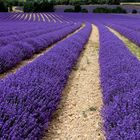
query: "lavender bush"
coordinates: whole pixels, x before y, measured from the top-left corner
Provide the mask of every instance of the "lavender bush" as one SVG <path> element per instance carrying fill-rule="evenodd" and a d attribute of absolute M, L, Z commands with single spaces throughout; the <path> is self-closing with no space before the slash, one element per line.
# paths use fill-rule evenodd
<path fill-rule="evenodd" d="M 71 26 L 69 25 L 70 26 L 66 25 L 61 26 L 63 25 L 60 26 L 60 24 L 57 28 L 57 26 L 49 27 L 42 29 L 35 30 L 35 28 L 33 31 L 29 32 L 25 32 L 26 31 L 26 28 L 24 28 L 25 30 L 24 32 L 15 32 L 17 33 L 13 32 L 15 33 L 11 35 L 11 31 L 9 34 L 9 31 L 7 35 L 6 33 L 6 36 L 3 37 L 3 33 L 2 36 L 0 39 L 0 47 L 2 47 L 12 42 L 20 41 L 28 38 L 32 38 L 34 37 L 43 35 L 54 32 L 55 31 L 59 30 L 66 27 L 67 27 Z"/>
<path fill-rule="evenodd" d="M 17 21 L 32 22 L 44 22 L 49 23 L 47 22 L 52 23 L 60 23 L 64 22 L 62 23 L 67 23 L 67 18 L 62 17 L 62 16 L 61 14 L 61 18 L 56 15 L 53 13 L 0 13 L 0 19 L 4 21 L 12 21 L 10 20 L 17 22 Z"/>
<path fill-rule="evenodd" d="M 44 34 L 42 34 L 36 37 L 32 37 L 25 39 L 24 39 L 21 41 L 17 41 L 14 43 L 9 44 L 0 48 L 0 73 L 2 73 L 11 68 L 23 60 L 29 58 L 35 53 L 37 53 L 46 48 L 52 44 L 60 40 L 70 33 L 74 31 L 80 27 L 80 24 L 76 24 L 76 25 L 67 26 L 63 28 L 60 30 Z M 9 41 L 8 39 L 7 41 Z"/>
<path fill-rule="evenodd" d="M 139 140 L 140 138 L 140 108 L 139 110 L 140 104 L 140 64 L 136 57 L 131 53 L 123 43 L 121 40 L 120 40 L 112 33 L 106 28 L 98 23 L 98 25 L 100 33 L 100 59 L 99 57 L 100 66 L 101 74 L 100 72 L 102 91 L 103 89 L 103 100 L 104 104 L 103 108 L 102 113 L 104 120 L 104 128 L 106 135 L 106 139 L 109 140 Z"/>
<path fill-rule="evenodd" d="M 103 96 L 103 104 L 102 114 L 104 122 L 104 127 L 105 135 L 107 140 L 140 140 L 140 64 L 138 60 L 116 36 L 107 29 L 104 25 L 112 27 L 138 45 L 140 45 L 139 37 L 140 35 L 140 29 L 139 25 L 140 15 L 131 15 L 95 14 L 71 13 L 59 13 L 55 14 L 51 13 L 0 13 L 0 73 L 4 72 L 17 64 L 23 60 L 29 58 L 34 54 L 39 52 L 55 42 L 60 40 L 70 33 L 78 29 L 83 22 L 87 21 L 91 23 L 95 23 L 99 28 L 100 36 L 100 45 L 99 56 L 101 85 Z M 48 52 L 41 56 L 31 63 L 23 67 L 14 74 L 9 75 L 7 78 L 0 80 L 0 139 L 5 140 L 37 140 L 42 138 L 44 129 L 47 129 L 53 112 L 55 111 L 60 100 L 61 93 L 66 83 L 72 68 L 79 56 L 83 48 L 89 37 L 91 30 L 91 25 L 87 23 L 85 28 L 69 38 L 62 42 L 60 42 Z"/>
<path fill-rule="evenodd" d="M 65 85 L 71 70 L 74 64 L 78 58 L 83 48 L 89 37 L 91 30 L 91 25 L 87 23 L 86 27 L 71 37 L 62 42 L 61 42 L 54 47 L 47 53 L 37 59 L 33 62 L 24 67 L 15 73 L 0 81 L 0 135 L 0 139 L 21 140 L 25 139 L 32 140 L 37 140 L 41 138 L 44 129 L 48 129 L 48 124 L 53 112 L 55 111 L 60 99 L 62 91 Z"/>
<path fill-rule="evenodd" d="M 14 23 L 19 27 L 16 27 L 16 29 L 12 29 L 10 28 L 7 30 L 7 28 L 11 25 L 5 25 L 2 27 L 1 28 L 5 27 L 6 29 L 6 30 L 0 30 L 0 38 L 1 36 L 0 40 L 4 40 L 5 38 L 9 38 L 9 39 L 15 36 L 16 39 L 14 40 L 16 41 L 30 37 L 40 36 L 38 35 L 43 34 L 51 32 L 56 30 L 61 29 L 65 27 L 70 26 L 70 24 L 55 24 L 57 25 L 51 24 L 53 25 L 47 24 L 48 25 L 40 24 L 36 25 L 36 27 L 33 23 L 33 25 L 31 25 L 35 27 L 31 27 L 30 26 L 31 23 L 26 25 L 18 24 Z M 11 39 L 11 41 L 15 41 L 13 40 Z"/>
<path fill-rule="evenodd" d="M 123 35 L 133 42 L 139 46 L 140 46 L 140 39 L 139 41 L 140 36 L 140 32 L 132 30 L 132 29 L 125 28 L 123 25 L 123 27 L 118 25 L 112 24 L 108 24 L 109 26 L 117 31 L 121 34 Z"/>

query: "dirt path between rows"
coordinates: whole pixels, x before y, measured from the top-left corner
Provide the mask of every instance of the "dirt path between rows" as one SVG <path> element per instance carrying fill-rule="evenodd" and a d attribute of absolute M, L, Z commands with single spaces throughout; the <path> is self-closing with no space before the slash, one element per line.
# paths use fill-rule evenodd
<path fill-rule="evenodd" d="M 7 77 L 9 74 L 16 73 L 17 70 L 19 70 L 24 66 L 32 62 L 42 55 L 44 55 L 46 53 L 52 48 L 59 43 L 63 41 L 73 35 L 79 31 L 83 28 L 84 28 L 85 24 L 82 24 L 80 28 L 69 34 L 65 37 L 59 41 L 58 41 L 50 46 L 49 46 L 42 51 L 37 54 L 35 54 L 30 58 L 22 61 L 14 67 L 11 69 L 2 74 L 0 74 L 0 79 Z"/>
<path fill-rule="evenodd" d="M 113 29 L 109 27 L 107 27 L 111 32 L 115 34 L 118 38 L 124 42 L 124 43 L 133 54 L 140 60 L 140 47 L 139 47 L 134 43 L 124 36 L 120 34 L 120 33 Z"/>
<path fill-rule="evenodd" d="M 102 96 L 100 88 L 99 74 L 98 51 L 98 46 L 99 40 L 98 29 L 94 26 L 93 25 L 93 30 L 90 37 L 88 42 L 77 64 L 74 68 L 71 74 L 67 85 L 64 91 L 63 92 L 61 102 L 58 109 L 54 115 L 51 123 L 50 124 L 48 132 L 46 132 L 44 138 L 43 136 L 43 140 L 104 140 L 104 136 L 102 130 L 101 132 L 102 120 L 100 115 L 100 111 L 102 106 Z"/>

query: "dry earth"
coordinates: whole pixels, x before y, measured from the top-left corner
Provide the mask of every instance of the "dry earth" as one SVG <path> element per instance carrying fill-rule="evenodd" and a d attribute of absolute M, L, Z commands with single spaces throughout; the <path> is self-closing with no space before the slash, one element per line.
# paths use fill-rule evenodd
<path fill-rule="evenodd" d="M 51 123 L 50 124 L 49 129 L 45 134 L 43 138 L 43 140 L 103 140 L 105 139 L 103 133 L 101 129 L 102 125 L 102 121 L 101 117 L 100 112 L 102 105 L 102 96 L 100 88 L 99 74 L 98 51 L 98 45 L 99 39 L 98 30 L 93 24 L 93 30 L 90 37 L 88 42 L 77 64 L 74 68 L 71 74 L 68 82 L 66 87 L 63 92 L 61 102 L 58 108 L 58 109 L 54 115 Z"/>

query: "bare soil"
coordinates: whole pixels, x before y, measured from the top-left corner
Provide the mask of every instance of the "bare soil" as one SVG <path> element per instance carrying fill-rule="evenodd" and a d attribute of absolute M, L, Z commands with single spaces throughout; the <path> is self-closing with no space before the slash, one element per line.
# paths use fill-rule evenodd
<path fill-rule="evenodd" d="M 102 120 L 100 112 L 103 103 L 102 102 L 102 97 L 100 85 L 99 74 L 99 67 L 98 58 L 99 52 L 98 54 L 99 48 L 98 49 L 99 43 L 99 36 L 97 27 L 93 25 L 93 30 L 90 37 L 88 42 L 82 54 L 77 64 L 73 69 L 66 87 L 63 92 L 61 102 L 58 108 L 53 117 L 52 122 L 50 122 L 49 130 L 45 133 L 43 140 L 105 140 L 104 135 L 102 131 Z"/>

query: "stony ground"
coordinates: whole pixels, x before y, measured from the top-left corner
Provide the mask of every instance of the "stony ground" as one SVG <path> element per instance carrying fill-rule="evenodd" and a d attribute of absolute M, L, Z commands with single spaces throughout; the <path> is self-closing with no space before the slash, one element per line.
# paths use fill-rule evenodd
<path fill-rule="evenodd" d="M 93 25 L 93 30 L 90 37 L 88 42 L 79 60 L 73 70 L 70 76 L 69 80 L 65 89 L 63 92 L 61 102 L 58 109 L 54 115 L 51 123 L 50 124 L 49 129 L 47 133 L 45 133 L 43 140 L 103 140 L 104 138 L 103 133 L 101 130 L 102 122 L 100 114 L 100 112 L 102 105 L 102 100 L 99 79 L 99 73 L 98 52 L 98 37 L 99 37 L 97 28 Z"/>

